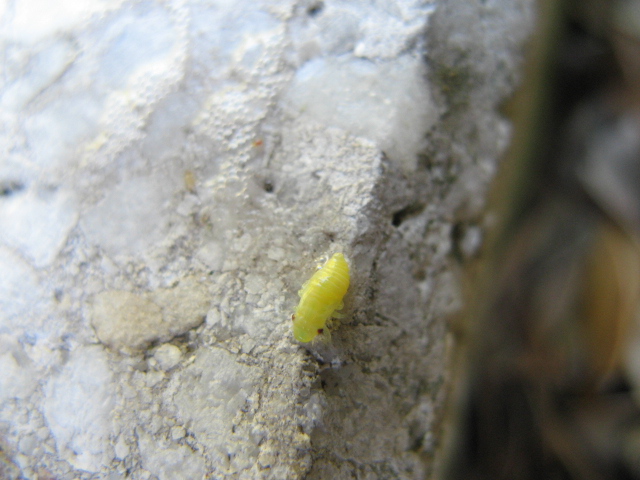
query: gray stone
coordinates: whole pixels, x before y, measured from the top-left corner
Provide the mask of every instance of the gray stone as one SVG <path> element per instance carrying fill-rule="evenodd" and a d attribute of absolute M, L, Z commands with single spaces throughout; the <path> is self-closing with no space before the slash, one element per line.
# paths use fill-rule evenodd
<path fill-rule="evenodd" d="M 533 0 L 394 0 L 389 2 L 236 0 L 227 2 L 65 2 L 65 9 L 54 3 L 18 0 L 2 13 L 3 82 L 0 88 L 0 280 L 0 443 L 13 477 L 171 479 L 424 478 L 430 474 L 444 396 L 446 319 L 461 307 L 455 250 L 471 257 L 479 247 L 486 190 L 509 139 L 510 124 L 496 109 L 516 84 L 523 43 L 532 27 Z M 324 256 L 340 251 L 348 257 L 353 275 L 342 317 L 322 339 L 309 345 L 295 342 L 289 330 L 298 290 Z M 459 246 L 451 240 L 455 224 L 464 224 L 470 233 Z"/>

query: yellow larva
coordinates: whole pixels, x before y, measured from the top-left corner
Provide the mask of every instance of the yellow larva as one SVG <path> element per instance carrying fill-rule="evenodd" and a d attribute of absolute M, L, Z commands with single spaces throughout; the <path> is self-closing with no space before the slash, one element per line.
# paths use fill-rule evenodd
<path fill-rule="evenodd" d="M 350 283 L 349 266 L 342 253 L 336 253 L 304 284 L 299 292 L 300 301 L 293 317 L 293 335 L 300 342 L 310 342 L 325 329 L 327 320 L 343 307 L 343 298 L 346 293 Z"/>

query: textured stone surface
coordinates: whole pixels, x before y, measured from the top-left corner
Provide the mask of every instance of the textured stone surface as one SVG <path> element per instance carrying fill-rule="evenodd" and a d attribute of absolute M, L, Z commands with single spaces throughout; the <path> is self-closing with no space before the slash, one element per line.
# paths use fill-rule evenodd
<path fill-rule="evenodd" d="M 100 346 L 93 345 L 80 347 L 74 350 L 65 363 L 63 369 L 49 378 L 44 389 L 43 411 L 47 425 L 55 439 L 58 455 L 73 466 L 82 470 L 95 471 L 100 470 L 102 466 L 108 464 L 113 456 L 109 440 L 110 422 L 115 399 L 114 392 L 114 380 L 109 368 L 106 354 Z"/>
<path fill-rule="evenodd" d="M 90 300 L 88 315 L 99 341 L 105 345 L 123 352 L 142 349 L 149 346 L 152 342 L 165 341 L 187 332 L 203 323 L 209 306 L 209 300 L 206 287 L 194 277 L 187 277 L 180 280 L 176 286 L 169 288 L 161 288 L 145 294 L 135 294 L 128 291 L 108 290 L 100 293 Z"/>
<path fill-rule="evenodd" d="M 66 1 L 61 4 L 18 0 L 0 8 L 0 36 L 4 68 L 0 94 L 0 457 L 8 478 L 106 479 L 299 478 L 423 478 L 430 474 L 442 404 L 446 318 L 461 305 L 456 281 L 457 251 L 472 257 L 481 241 L 484 194 L 509 137 L 509 124 L 496 110 L 515 85 L 521 49 L 532 22 L 531 0 L 347 1 Z M 342 250 L 352 264 L 352 283 L 341 322 L 329 342 L 298 345 L 291 336 L 289 319 L 297 301 L 297 291 L 323 255 Z M 453 230 L 473 232 L 458 246 Z"/>

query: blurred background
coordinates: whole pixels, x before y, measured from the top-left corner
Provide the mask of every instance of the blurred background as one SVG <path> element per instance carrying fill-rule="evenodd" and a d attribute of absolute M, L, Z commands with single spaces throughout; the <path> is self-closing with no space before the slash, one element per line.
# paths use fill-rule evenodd
<path fill-rule="evenodd" d="M 537 30 L 529 46 L 523 85 L 503 110 L 516 121 L 515 138 L 495 184 L 487 221 L 493 234 L 480 260 L 467 271 L 467 312 L 453 323 L 454 376 L 449 415 L 445 423 L 446 441 L 442 479 L 640 479 L 640 248 L 640 0 L 539 1 Z"/>

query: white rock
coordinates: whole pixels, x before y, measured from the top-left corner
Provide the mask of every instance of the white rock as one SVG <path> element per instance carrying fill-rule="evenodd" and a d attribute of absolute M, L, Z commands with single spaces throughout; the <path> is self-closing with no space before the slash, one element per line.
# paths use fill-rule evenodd
<path fill-rule="evenodd" d="M 175 184 L 177 180 L 154 178 L 137 177 L 129 179 L 121 183 L 83 217 L 81 225 L 89 242 L 103 248 L 114 257 L 144 253 L 150 248 L 157 244 L 167 232 L 169 227 L 169 220 L 165 206 L 168 197 L 171 193 L 171 183 Z"/>
<path fill-rule="evenodd" d="M 7 248 L 0 245 L 0 293 L 0 332 L 11 332 L 16 333 L 24 328 L 35 327 L 33 320 L 29 322 L 25 317 L 33 315 L 44 305 L 43 293 L 37 276 L 33 268 L 17 255 Z"/>
<path fill-rule="evenodd" d="M 188 447 L 182 446 L 170 446 L 166 447 L 159 444 L 150 436 L 143 432 L 138 432 L 138 443 L 144 467 L 155 475 L 161 480 L 199 480 L 204 479 L 206 470 L 203 458 L 199 455 L 194 455 L 192 451 Z"/>
<path fill-rule="evenodd" d="M 123 438 L 119 438 L 117 442 L 114 447 L 114 451 L 116 458 L 120 459 L 124 459 L 129 455 L 130 451 L 130 449 L 126 442 L 125 442 Z"/>
<path fill-rule="evenodd" d="M 173 427 L 172 427 L 170 432 L 170 436 L 173 441 L 177 441 L 185 437 L 186 435 L 186 431 L 184 427 L 180 426 L 175 426 Z"/>
<path fill-rule="evenodd" d="M 38 50 L 25 62 L 29 69 L 30 73 L 9 84 L 4 95 L 0 100 L 0 106 L 18 114 L 22 108 L 45 88 L 54 83 L 75 58 L 77 54 L 71 39 L 60 39 L 47 44 L 42 50 Z"/>
<path fill-rule="evenodd" d="M 113 453 L 108 441 L 111 434 L 111 414 L 115 401 L 115 387 L 112 382 L 113 378 L 104 349 L 99 346 L 82 346 L 71 352 L 69 359 L 60 372 L 49 380 L 45 388 L 45 397 L 43 409 L 46 420 L 56 443 L 58 454 L 76 468 L 92 472 L 96 472 L 111 461 Z"/>
<path fill-rule="evenodd" d="M 51 264 L 65 243 L 71 229 L 75 226 L 78 216 L 73 195 L 66 191 L 44 188 L 40 189 L 31 188 L 24 192 L 20 192 L 5 200 L 0 203 L 0 243 L 13 247 L 19 251 L 37 267 L 45 267 Z"/>
<path fill-rule="evenodd" d="M 209 242 L 204 245 L 197 251 L 196 256 L 209 268 L 213 270 L 217 270 L 221 268 L 224 260 L 224 251 L 221 245 L 217 242 Z"/>
<path fill-rule="evenodd" d="M 29 396 L 37 386 L 38 378 L 33 363 L 21 346 L 12 336 L 5 334 L 0 334 L 0 405 L 10 399 L 16 398 L 23 399 Z"/>
<path fill-rule="evenodd" d="M 322 58 L 309 62 L 297 72 L 295 79 L 285 96 L 285 105 L 292 116 L 321 123 L 326 126 L 340 127 L 355 135 L 371 139 L 393 160 L 407 170 L 415 169 L 418 151 L 424 147 L 423 141 L 424 135 L 439 117 L 439 113 L 431 98 L 425 78 L 426 72 L 419 57 L 403 56 L 392 61 L 375 63 L 366 60 L 349 58 L 327 59 Z"/>
<path fill-rule="evenodd" d="M 242 416 L 242 410 L 246 408 L 261 376 L 260 369 L 238 363 L 232 354 L 218 348 L 198 350 L 194 364 L 173 375 L 171 382 L 176 394 L 165 399 L 166 408 L 175 408 L 181 423 L 187 425 L 212 456 L 215 463 L 231 461 L 231 465 L 239 469 L 251 467 L 255 462 L 258 452 L 256 440 L 247 436 L 247 432 L 241 432 L 242 428 L 235 421 Z"/>
<path fill-rule="evenodd" d="M 85 1 L 63 0 L 55 7 L 45 0 L 36 0 L 32 2 L 20 2 L 16 5 L 14 14 L 4 35 L 15 41 L 35 42 L 45 37 L 77 27 L 92 14 L 104 11 L 110 2 L 105 1 Z"/>

